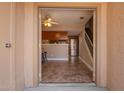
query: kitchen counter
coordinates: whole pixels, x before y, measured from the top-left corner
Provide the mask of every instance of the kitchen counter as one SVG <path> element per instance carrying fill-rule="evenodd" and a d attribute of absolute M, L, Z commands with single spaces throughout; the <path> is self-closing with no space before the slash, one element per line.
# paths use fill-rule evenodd
<path fill-rule="evenodd" d="M 45 49 L 43 50 L 47 52 L 47 56 L 48 60 L 68 60 L 68 45 L 70 44 L 42 44 L 42 48 Z"/>

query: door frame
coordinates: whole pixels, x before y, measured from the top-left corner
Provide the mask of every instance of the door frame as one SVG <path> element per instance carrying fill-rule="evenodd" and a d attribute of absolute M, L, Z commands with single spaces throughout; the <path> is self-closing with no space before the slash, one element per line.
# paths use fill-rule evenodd
<path fill-rule="evenodd" d="M 96 58 L 97 54 L 96 49 L 97 51 L 96 45 L 97 41 L 96 40 L 97 36 L 96 35 L 97 31 L 96 27 L 97 29 L 96 15 L 96 10 L 97 12 L 96 8 L 88 8 L 90 9 L 84 8 L 79 8 L 79 9 L 86 10 L 92 10 L 93 12 L 93 43 L 94 41 L 93 46 L 93 58 L 91 58 L 91 55 L 90 58 L 93 63 L 93 71 L 92 69 L 93 73 L 93 77 L 92 78 L 94 83 L 97 84 L 96 81 L 96 76 L 97 72 L 95 71 L 97 71 L 96 66 L 97 68 L 96 63 L 97 65 Z M 43 81 L 42 80 L 42 69 L 41 71 L 42 67 L 42 65 L 41 61 L 42 63 L 41 59 L 42 53 L 41 54 L 42 50 L 42 42 L 41 44 L 42 40 L 42 25 L 41 27 L 42 23 L 41 25 L 42 21 L 42 8 L 47 8 L 49 7 L 44 7 L 39 7 L 38 9 L 39 21 L 38 19 L 39 27 L 39 32 L 38 30 L 39 36 L 39 41 L 38 39 L 39 43 L 38 46 L 39 44 L 39 63 L 38 61 L 39 67 L 39 82 Z M 69 7 L 56 7 L 55 8 L 62 9 L 75 9 L 77 8 L 71 7 L 67 8 Z M 71 38 L 72 39 L 76 39 L 79 37 L 77 36 L 70 36 L 69 40 Z M 78 51 L 79 49 L 79 42 L 78 44 Z M 50 7 L 49 8 L 52 8 L 53 8 L 55 7 Z M 89 51 L 87 52 L 90 54 Z M 77 9 L 78 11 L 78 7 Z M 70 53 L 70 49 L 69 52 Z M 68 55 L 70 56 L 70 54 Z"/>
<path fill-rule="evenodd" d="M 33 31 L 33 35 L 31 35 L 31 37 L 33 41 L 30 45 L 34 45 L 33 48 L 33 50 L 29 49 L 29 51 L 33 51 L 32 54 L 33 55 L 34 55 L 32 60 L 33 64 L 33 67 L 32 64 L 28 64 L 28 66 L 30 66 L 32 70 L 33 71 L 24 70 L 25 74 L 26 72 L 30 73 L 28 77 L 25 77 L 25 82 L 28 81 L 28 78 L 33 76 L 32 80 L 31 81 L 27 87 L 32 85 L 33 83 L 33 86 L 37 86 L 39 83 L 39 65 L 39 59 L 42 58 L 38 56 L 39 54 L 39 48 L 40 46 L 38 42 L 39 38 L 39 34 L 38 13 L 38 9 L 44 7 L 49 7 L 53 8 L 57 7 L 70 8 L 81 8 L 90 9 L 95 8 L 96 10 L 96 21 L 97 25 L 96 30 L 97 30 L 96 37 L 96 48 L 97 46 L 96 55 L 96 85 L 100 87 L 106 87 L 107 83 L 106 85 L 107 78 L 106 80 L 107 71 L 106 73 L 107 67 L 107 54 L 106 39 L 107 33 L 106 35 L 107 29 L 106 23 L 107 17 L 107 3 L 83 3 L 85 2 L 79 3 L 65 3 L 59 2 L 53 3 L 49 2 L 45 3 L 41 2 L 43 3 L 29 3 L 27 4 L 31 4 L 32 7 L 30 7 L 26 6 L 32 11 L 28 11 L 32 16 L 30 20 L 34 20 L 32 25 L 32 23 L 28 24 L 32 27 Z M 27 62 L 25 61 L 24 61 L 25 65 L 24 63 L 24 67 Z M 29 35 L 28 35 L 24 37 L 27 38 L 28 38 Z M 25 21 L 25 25 L 27 23 L 26 19 Z M 29 59 L 30 59 L 30 57 L 26 57 Z M 30 30 L 29 27 L 28 29 Z M 27 54 L 29 54 L 28 52 Z M 25 45 L 26 47 L 26 44 Z"/>
<path fill-rule="evenodd" d="M 93 10 L 93 43 L 94 41 L 93 46 L 93 56 L 92 60 L 93 64 L 93 77 L 92 78 L 95 83 L 96 83 L 96 77 L 95 77 L 97 73 L 96 70 L 97 72 L 96 67 L 97 67 L 96 64 L 97 63 L 96 60 L 96 55 L 97 57 L 96 50 L 96 46 L 97 40 L 96 42 L 96 37 L 97 29 L 96 31 L 97 26 L 96 17 L 96 11 L 98 11 L 94 8 L 86 9 L 88 8 L 80 8 L 78 9 L 87 10 Z M 40 47 L 39 48 L 39 52 L 40 50 L 39 55 L 39 59 L 40 57 L 39 62 L 40 60 L 39 65 L 40 63 L 39 68 L 39 82 L 43 81 L 42 80 L 42 67 L 41 60 L 42 56 L 40 52 L 42 52 L 42 42 L 41 44 L 42 40 L 42 35 L 41 37 L 42 33 L 42 27 L 40 26 L 42 22 L 41 16 L 42 18 L 42 11 L 41 13 L 42 9 L 43 8 L 48 8 L 48 7 L 43 7 L 39 7 L 39 15 L 38 13 L 39 17 L 39 21 L 40 19 L 39 24 L 39 40 L 40 38 L 39 43 Z M 62 9 L 77 9 L 75 8 L 70 8 L 66 7 L 68 8 L 60 7 L 56 7 L 56 8 L 60 9 L 64 8 Z M 49 7 L 49 8 L 51 8 L 53 7 Z M 74 38 L 76 37 L 71 37 Z"/>
<path fill-rule="evenodd" d="M 12 2 L 10 4 L 10 42 L 11 46 L 10 51 L 10 85 L 9 90 L 15 90 L 16 89 L 15 82 L 16 84 L 15 79 L 16 79 L 15 74 L 15 17 L 16 13 L 15 12 L 16 8 L 16 4 Z"/>

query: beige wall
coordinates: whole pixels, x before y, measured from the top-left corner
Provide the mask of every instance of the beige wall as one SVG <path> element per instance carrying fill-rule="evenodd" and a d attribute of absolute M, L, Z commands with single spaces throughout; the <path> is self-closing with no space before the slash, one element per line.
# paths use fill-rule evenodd
<path fill-rule="evenodd" d="M 39 69 L 38 66 L 41 62 L 40 63 L 38 57 L 39 59 L 38 51 L 39 53 L 38 48 L 39 48 L 38 39 L 38 34 L 39 36 L 38 31 L 38 8 L 34 6 L 34 3 L 26 3 L 24 4 L 25 10 L 25 22 L 24 37 L 24 69 L 25 83 L 25 87 L 29 87 L 38 86 L 39 82 L 38 77 L 39 76 L 38 73 L 39 72 L 38 69 Z"/>
<path fill-rule="evenodd" d="M 15 81 L 15 86 L 16 90 L 20 90 L 24 89 L 24 3 L 18 3 L 17 2 L 16 7 L 15 14 L 16 12 L 15 19 L 15 32 L 16 30 L 15 35 L 15 44 L 16 42 L 15 51 L 15 76 L 16 74 L 15 78 L 16 76 Z"/>
<path fill-rule="evenodd" d="M 108 76 L 107 85 L 110 91 L 111 90 L 124 90 L 124 3 L 109 3 L 108 6 L 108 12 L 107 27 L 108 27 L 107 32 L 107 52 L 108 56 L 107 57 L 108 61 L 107 66 L 108 64 L 107 72 L 108 70 L 107 74 Z"/>
<path fill-rule="evenodd" d="M 5 47 L 5 43 L 9 42 L 10 40 L 10 29 L 11 31 L 10 24 L 10 15 L 11 7 L 10 3 L 0 3 L 0 90 L 9 90 L 10 88 L 10 73 L 11 75 L 10 70 L 10 49 Z"/>
<path fill-rule="evenodd" d="M 24 89 L 24 70 L 23 57 L 24 57 L 23 53 L 24 49 L 23 48 L 24 44 L 23 40 L 24 40 L 23 34 L 24 30 L 24 10 L 23 3 L 17 3 L 19 4 L 13 3 L 0 3 L 0 22 L 0 32 L 1 30 L 0 34 L 2 38 L 0 38 L 1 41 L 0 42 L 1 43 L 0 50 L 2 47 L 2 49 L 0 56 L 1 59 L 0 60 L 1 63 L 0 64 L 1 68 L 0 66 L 0 90 L 20 90 Z M 5 45 L 5 43 L 10 43 L 11 45 L 11 47 L 10 48 L 6 48 Z M 3 45 L 2 43 L 3 41 Z"/>
<path fill-rule="evenodd" d="M 25 87 L 33 87 L 33 22 L 34 24 L 33 19 L 33 3 L 25 3 L 24 7 L 25 5 L 25 21 L 24 26 L 25 24 L 24 35 L 24 69 L 25 83 Z"/>
<path fill-rule="evenodd" d="M 80 56 L 82 60 L 83 58 L 82 62 L 84 60 L 86 62 L 83 62 L 90 66 L 90 68 L 94 69 L 93 68 L 93 59 L 89 52 L 90 52 L 88 49 L 87 44 L 86 46 L 85 36 L 84 38 L 85 33 L 84 28 L 83 28 L 79 36 L 79 58 Z"/>
<path fill-rule="evenodd" d="M 47 54 L 48 60 L 68 60 L 68 44 L 42 44 L 42 48 L 44 48 L 44 51 L 47 51 Z"/>
<path fill-rule="evenodd" d="M 97 59 L 97 62 L 95 63 L 96 67 L 96 74 L 97 72 L 96 76 L 99 72 L 100 75 L 99 76 L 103 78 L 98 82 L 104 85 L 105 87 L 107 84 L 107 38 L 106 40 L 107 36 L 106 37 L 107 33 L 107 3 L 102 3 L 101 6 L 101 10 L 100 8 L 101 14 L 102 15 L 96 15 L 97 25 L 96 23 L 97 28 L 99 28 L 100 25 L 100 29 L 97 29 L 96 30 L 96 43 L 95 48 L 96 46 L 96 52 L 95 50 L 96 54 L 95 59 Z M 101 22 L 98 22 L 99 17 L 101 20 Z M 97 80 L 99 77 L 96 77 Z"/>

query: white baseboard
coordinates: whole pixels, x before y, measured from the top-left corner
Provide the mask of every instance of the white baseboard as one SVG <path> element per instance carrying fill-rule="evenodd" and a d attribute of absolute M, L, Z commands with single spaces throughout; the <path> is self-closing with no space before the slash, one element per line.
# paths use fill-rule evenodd
<path fill-rule="evenodd" d="M 79 59 L 92 71 L 93 71 L 93 67 L 90 66 L 84 59 L 79 56 Z"/>
<path fill-rule="evenodd" d="M 68 61 L 68 58 L 47 58 L 47 60 L 64 60 Z"/>

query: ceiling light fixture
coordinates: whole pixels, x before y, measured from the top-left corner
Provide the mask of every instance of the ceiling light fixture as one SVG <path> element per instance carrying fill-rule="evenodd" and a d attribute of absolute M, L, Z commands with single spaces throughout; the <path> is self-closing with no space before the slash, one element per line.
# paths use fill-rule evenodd
<path fill-rule="evenodd" d="M 50 23 L 45 23 L 44 26 L 47 27 L 51 27 L 53 25 Z"/>
<path fill-rule="evenodd" d="M 53 19 L 49 16 L 46 16 L 46 19 L 44 20 L 42 24 L 46 27 L 52 27 L 52 25 L 57 24 L 59 23 L 56 22 L 51 20 Z"/>

